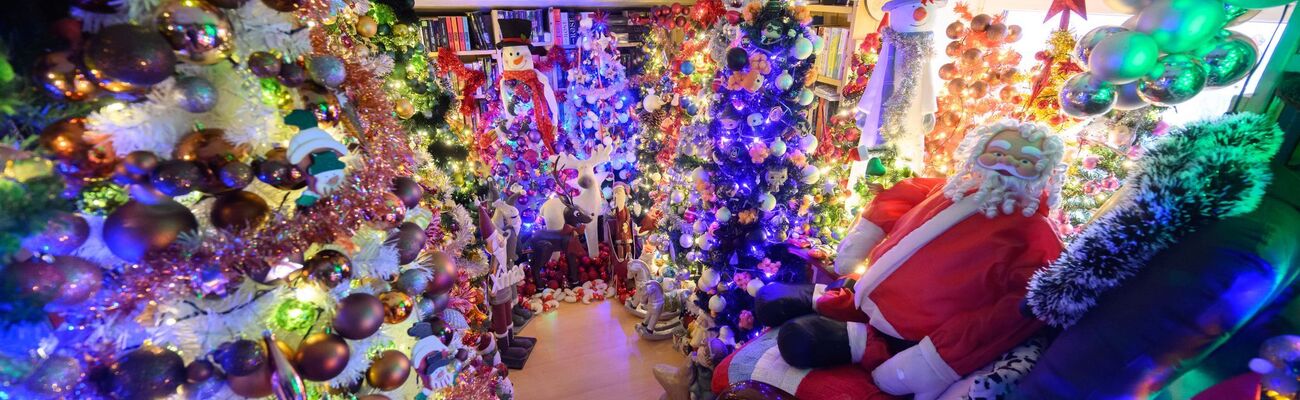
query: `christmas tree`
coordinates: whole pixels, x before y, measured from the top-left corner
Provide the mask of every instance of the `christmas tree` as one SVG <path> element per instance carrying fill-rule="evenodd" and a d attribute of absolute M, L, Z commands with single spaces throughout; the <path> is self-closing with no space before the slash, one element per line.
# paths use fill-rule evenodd
<path fill-rule="evenodd" d="M 813 100 L 813 94 L 807 86 L 811 75 L 817 38 L 808 27 L 810 16 L 803 7 L 793 7 L 781 0 L 771 0 L 766 2 L 752 2 L 744 8 L 739 45 L 726 51 L 725 68 L 719 69 L 708 134 L 711 140 L 710 162 L 696 172 L 696 184 L 712 208 L 698 219 L 705 229 L 695 233 L 705 254 L 704 262 L 719 277 L 718 323 L 731 326 L 738 339 L 743 339 L 753 327 L 739 326 L 740 314 L 748 309 L 752 299 L 737 283 L 751 280 L 797 282 L 809 279 L 804 265 L 796 265 L 778 253 L 791 251 L 782 244 L 808 234 L 812 201 L 807 185 L 816 183 L 820 177 L 818 168 L 809 162 L 809 156 L 817 150 L 817 139 L 811 136 L 805 110 Z"/>
<path fill-rule="evenodd" d="M 21 107 L 4 108 L 6 125 L 40 133 L 0 152 L 5 165 L 0 182 L 0 210 L 5 228 L 0 245 L 0 310 L 0 359 L 14 367 L 0 377 L 0 397 L 157 398 L 181 393 L 192 398 L 378 396 L 393 399 L 473 393 L 492 397 L 510 391 L 491 363 L 478 356 L 456 358 L 458 349 L 474 354 L 485 340 L 482 280 L 487 271 L 470 212 L 450 199 L 454 191 L 420 139 L 408 136 L 405 128 L 437 127 L 448 102 L 440 85 L 429 78 L 412 11 L 356 2 L 170 0 L 166 1 L 80 2 L 59 25 L 69 48 L 47 54 L 28 76 L 51 97 L 21 97 Z M 409 365 L 434 361 L 435 356 L 464 377 L 454 389 L 409 374 Z M 62 104 L 68 118 L 50 122 L 30 117 L 48 108 L 40 103 Z M 14 228 L 38 212 L 49 213 L 49 222 Z"/>

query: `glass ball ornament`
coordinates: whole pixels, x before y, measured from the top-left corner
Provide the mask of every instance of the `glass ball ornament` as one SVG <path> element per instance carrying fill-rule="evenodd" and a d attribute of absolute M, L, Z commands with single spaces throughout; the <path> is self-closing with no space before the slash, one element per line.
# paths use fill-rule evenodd
<path fill-rule="evenodd" d="M 172 0 L 163 4 L 155 13 L 155 27 L 176 53 L 181 60 L 202 65 L 210 65 L 227 58 L 234 44 L 232 27 L 224 12 L 207 2 L 200 0 Z"/>

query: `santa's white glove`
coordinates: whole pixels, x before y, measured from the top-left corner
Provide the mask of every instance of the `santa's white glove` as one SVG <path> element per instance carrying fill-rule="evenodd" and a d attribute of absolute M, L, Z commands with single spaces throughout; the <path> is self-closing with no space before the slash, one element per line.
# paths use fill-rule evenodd
<path fill-rule="evenodd" d="M 959 380 L 960 376 L 947 365 L 939 355 L 928 336 L 917 345 L 896 354 L 872 371 L 873 380 L 880 389 L 887 393 L 900 396 L 915 393 L 914 400 L 932 400 L 943 394 L 950 385 Z"/>
<path fill-rule="evenodd" d="M 314 185 L 315 192 L 324 195 L 329 195 L 343 184 L 345 179 L 345 171 L 342 169 L 326 171 L 314 175 L 315 181 Z"/>
<path fill-rule="evenodd" d="M 865 263 L 870 252 L 884 237 L 884 231 L 877 226 L 864 218 L 859 218 L 854 224 L 839 245 L 834 263 L 834 271 L 841 276 L 856 272 L 857 268 Z"/>

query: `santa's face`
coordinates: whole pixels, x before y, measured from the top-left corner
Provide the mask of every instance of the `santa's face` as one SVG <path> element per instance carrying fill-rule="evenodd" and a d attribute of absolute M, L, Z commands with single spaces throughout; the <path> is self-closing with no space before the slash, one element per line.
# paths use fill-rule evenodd
<path fill-rule="evenodd" d="M 1031 181 L 1038 179 L 1042 173 L 1038 166 L 1043 157 L 1042 140 L 1032 141 L 1026 139 L 1017 130 L 1004 130 L 993 136 L 976 160 L 977 166 L 990 172 L 996 173 L 1005 177 L 1013 177 Z"/>
<path fill-rule="evenodd" d="M 511 71 L 532 70 L 534 67 L 532 54 L 529 46 L 510 46 L 502 48 L 502 61 L 504 70 Z"/>
<path fill-rule="evenodd" d="M 627 203 L 627 194 L 626 189 L 622 186 L 615 186 L 613 189 L 613 197 L 615 208 L 620 209 L 625 208 Z"/>
<path fill-rule="evenodd" d="M 926 32 L 933 31 L 937 11 L 946 4 L 946 0 L 894 0 L 884 5 L 884 10 L 890 13 L 889 27 L 898 32 Z"/>

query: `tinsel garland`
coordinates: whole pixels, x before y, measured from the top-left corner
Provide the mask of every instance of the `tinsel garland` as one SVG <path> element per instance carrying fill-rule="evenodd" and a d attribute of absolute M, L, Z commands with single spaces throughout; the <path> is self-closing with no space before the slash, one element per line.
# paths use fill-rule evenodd
<path fill-rule="evenodd" d="M 463 65 L 456 53 L 449 48 L 445 47 L 437 50 L 437 64 L 439 71 L 452 75 L 462 81 L 459 100 L 460 104 L 459 110 L 462 115 L 473 115 L 475 108 L 474 95 L 486 81 L 486 75 L 481 71 L 470 70 Z"/>
<path fill-rule="evenodd" d="M 1038 318 L 1054 326 L 1069 327 L 1095 305 L 1099 297 L 1139 272 L 1154 255 L 1175 243 L 1185 235 L 1212 221 L 1248 213 L 1257 206 L 1272 178 L 1268 163 L 1281 145 L 1283 133 L 1269 118 L 1256 114 L 1244 113 L 1205 120 L 1183 127 L 1152 147 L 1131 174 L 1125 190 L 1109 209 L 1092 222 L 1052 265 L 1036 273 L 1029 283 L 1027 303 Z"/>
<path fill-rule="evenodd" d="M 896 82 L 893 92 L 882 106 L 880 132 L 886 143 L 893 143 L 901 136 L 906 125 L 902 120 L 912 105 L 913 97 L 920 79 L 926 75 L 921 71 L 924 61 L 933 56 L 930 50 L 933 46 L 933 34 L 929 32 L 897 32 L 889 28 L 882 29 L 883 42 L 891 44 L 894 54 L 886 59 L 895 64 L 901 59 L 902 64 L 894 74 Z M 895 65 L 887 65 L 883 68 L 891 68 Z"/>

